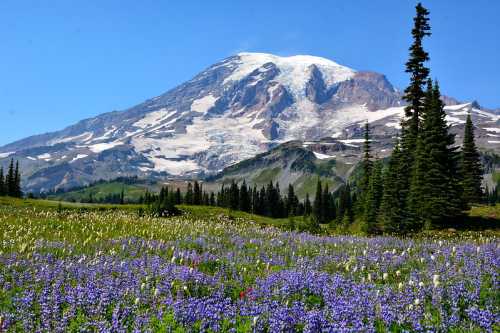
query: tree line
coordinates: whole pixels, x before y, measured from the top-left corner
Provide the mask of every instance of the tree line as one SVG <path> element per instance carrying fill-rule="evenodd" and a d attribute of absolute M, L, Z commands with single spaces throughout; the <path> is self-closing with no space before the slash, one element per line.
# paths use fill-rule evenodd
<path fill-rule="evenodd" d="M 445 226 L 462 218 L 463 212 L 473 203 L 477 203 L 483 200 L 481 160 L 474 139 L 474 127 L 469 113 L 465 125 L 462 149 L 458 150 L 454 135 L 450 133 L 438 82 L 429 78 L 430 70 L 425 64 L 430 59 L 422 44 L 424 38 L 431 35 L 428 15 L 429 11 L 418 3 L 412 32 L 413 42 L 410 48 L 410 57 L 406 65 L 406 72 L 410 74 L 410 84 L 405 90 L 404 98 L 407 103 L 405 110 L 406 115 L 401 122 L 401 134 L 385 168 L 381 161 L 373 160 L 370 150 L 369 125 L 365 129 L 365 140 L 363 162 L 363 176 L 359 185 L 360 198 L 357 211 L 361 215 L 365 230 L 369 233 L 383 232 L 404 233 Z"/>
<path fill-rule="evenodd" d="M 18 160 L 14 163 L 14 159 L 11 159 L 9 166 L 4 177 L 4 171 L 3 167 L 0 167 L 0 196 L 22 197 L 23 194 L 21 188 L 21 176 L 19 164 Z"/>
<path fill-rule="evenodd" d="M 180 204 L 195 205 L 216 206 L 274 218 L 284 218 L 294 216 L 307 216 L 311 214 L 312 210 L 312 206 L 308 194 L 303 201 L 299 200 L 295 192 L 293 184 L 288 186 L 286 194 L 282 194 L 278 183 L 274 184 L 272 181 L 258 189 L 257 186 L 249 187 L 244 180 L 241 185 L 232 180 L 229 185 L 223 184 L 220 190 L 216 192 L 203 190 L 203 184 L 197 181 L 193 183 L 189 182 L 185 193 L 182 193 L 180 189 L 172 190 L 164 186 L 158 194 L 146 192 L 142 200 L 156 215 L 160 216 L 171 215 L 179 212 L 173 207 Z"/>
<path fill-rule="evenodd" d="M 164 186 L 158 194 L 146 192 L 141 202 L 146 204 L 148 211 L 154 215 L 162 217 L 176 215 L 180 213 L 176 206 L 182 204 L 193 205 L 216 206 L 274 218 L 287 218 L 302 217 L 307 230 L 315 231 L 319 230 L 320 224 L 338 224 L 347 225 L 354 222 L 357 199 L 356 192 L 352 190 L 350 184 L 342 185 L 334 191 L 329 190 L 328 182 L 321 182 L 318 178 L 315 197 L 312 201 L 308 193 L 303 200 L 299 199 L 292 184 L 288 185 L 286 192 L 282 193 L 279 184 L 271 181 L 265 186 L 258 188 L 255 184 L 252 188 L 243 181 L 240 185 L 233 180 L 228 184 L 223 184 L 220 190 L 216 192 L 203 190 L 203 184 L 197 181 L 189 182 L 184 193 L 178 188 L 174 190 Z"/>

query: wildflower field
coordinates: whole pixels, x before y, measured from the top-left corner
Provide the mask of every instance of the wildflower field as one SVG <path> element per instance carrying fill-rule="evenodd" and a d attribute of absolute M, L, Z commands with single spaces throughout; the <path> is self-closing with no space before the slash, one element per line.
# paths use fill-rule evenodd
<path fill-rule="evenodd" d="M 209 214 L 202 218 L 196 215 L 159 219 L 138 216 L 133 210 L 64 210 L 2 205 L 0 211 L 0 331 L 15 332 L 343 332 L 496 332 L 500 331 L 499 290 L 500 244 L 494 233 L 461 233 L 452 237 L 405 239 L 387 237 L 321 236 L 286 231 L 257 224 L 245 218 L 232 218 L 222 214 Z"/>

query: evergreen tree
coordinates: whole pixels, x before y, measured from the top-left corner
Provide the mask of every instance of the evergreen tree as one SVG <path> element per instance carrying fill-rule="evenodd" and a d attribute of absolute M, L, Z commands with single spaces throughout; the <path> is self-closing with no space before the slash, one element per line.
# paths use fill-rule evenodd
<path fill-rule="evenodd" d="M 417 230 L 423 227 L 423 222 L 422 217 L 424 213 L 426 198 L 427 175 L 430 161 L 428 161 L 429 157 L 426 145 L 427 139 L 427 125 L 432 114 L 434 105 L 433 86 L 432 80 L 428 79 L 426 92 L 423 104 L 422 120 L 421 133 L 418 135 L 413 167 L 410 183 L 410 189 L 408 197 L 405 225 L 399 228 L 403 231 Z"/>
<path fill-rule="evenodd" d="M 481 202 L 483 198 L 483 194 L 481 186 L 482 180 L 482 172 L 483 174 L 480 158 L 480 156 L 475 143 L 474 130 L 470 113 L 467 116 L 464 132 L 463 143 L 461 154 L 461 160 L 460 162 L 462 181 L 463 192 L 462 196 L 464 203 L 468 204 Z"/>
<path fill-rule="evenodd" d="M 401 166 L 400 162 L 402 155 L 399 142 L 396 141 L 395 146 L 384 174 L 383 189 L 383 193 L 379 217 L 379 222 L 384 232 L 393 233 L 402 233 L 402 222 L 404 219 L 404 203 L 401 194 L 401 183 L 400 178 L 401 174 L 400 170 Z"/>
<path fill-rule="evenodd" d="M 240 188 L 239 193 L 239 210 L 246 212 L 250 212 L 251 206 L 251 200 L 245 180 L 244 180 Z"/>
<path fill-rule="evenodd" d="M 410 81 L 409 85 L 405 90 L 404 98 L 408 104 L 405 109 L 406 117 L 401 123 L 402 127 L 401 132 L 401 154 L 397 160 L 400 165 L 398 168 L 399 172 L 397 180 L 398 184 L 399 198 L 397 205 L 397 209 L 401 209 L 400 221 L 403 225 L 399 226 L 398 229 L 405 229 L 412 223 L 407 205 L 410 200 L 408 199 L 414 166 L 414 160 L 420 128 L 420 122 L 424 107 L 424 98 L 425 96 L 424 87 L 427 82 L 430 70 L 424 64 L 430 59 L 428 54 L 423 48 L 422 44 L 424 37 L 430 36 L 429 13 L 419 2 L 416 7 L 416 15 L 414 19 L 414 26 L 412 30 L 413 43 L 409 49 L 410 53 L 410 57 L 406 64 L 406 72 L 410 74 Z"/>
<path fill-rule="evenodd" d="M 367 121 L 365 125 L 364 137 L 363 156 L 363 160 L 362 164 L 363 172 L 361 184 L 361 193 L 365 192 L 368 188 L 369 178 L 371 174 L 373 164 L 372 159 L 370 141 L 370 129 Z"/>
<path fill-rule="evenodd" d="M 4 175 L 3 171 L 3 167 L 0 167 L 0 196 L 4 196 L 6 194 L 5 185 Z"/>
<path fill-rule="evenodd" d="M 176 205 L 180 205 L 182 202 L 182 197 L 181 192 L 179 188 L 176 189 L 175 198 L 175 203 Z"/>
<path fill-rule="evenodd" d="M 323 213 L 324 209 L 323 204 L 323 193 L 321 181 L 318 179 L 316 189 L 316 193 L 313 205 L 313 217 L 317 222 L 319 224 L 324 223 L 323 218 Z"/>
<path fill-rule="evenodd" d="M 256 214 L 258 214 L 259 208 L 259 193 L 255 184 L 254 186 L 251 193 L 251 213 Z"/>
<path fill-rule="evenodd" d="M 189 182 L 187 186 L 187 190 L 185 196 L 185 200 L 184 200 L 187 205 L 193 205 L 194 201 L 194 197 L 193 188 L 192 184 Z"/>
<path fill-rule="evenodd" d="M 8 170 L 5 183 L 6 183 L 6 191 L 8 196 L 13 196 L 14 198 L 16 191 L 16 183 L 15 176 L 14 161 L 15 160 L 11 159 Z"/>
<path fill-rule="evenodd" d="M 379 161 L 374 164 L 370 178 L 368 189 L 365 199 L 365 231 L 371 234 L 377 232 L 377 222 L 381 203 L 383 194 L 382 173 L 382 163 Z"/>
<path fill-rule="evenodd" d="M 201 186 L 197 181 L 194 182 L 193 191 L 193 204 L 196 205 L 201 205 L 202 203 L 203 198 L 202 197 L 202 190 Z"/>
<path fill-rule="evenodd" d="M 337 213 L 337 222 L 340 223 L 347 224 L 345 222 L 352 223 L 354 218 L 353 213 L 352 207 L 353 205 L 353 201 L 351 195 L 351 191 L 350 184 L 348 183 L 339 188 L 338 208 Z"/>
<path fill-rule="evenodd" d="M 286 215 L 289 216 L 293 216 L 297 215 L 298 205 L 299 204 L 297 196 L 295 194 L 294 188 L 292 184 L 289 184 L 288 188 L 288 192 L 285 205 L 286 209 Z"/>
<path fill-rule="evenodd" d="M 323 190 L 322 197 L 322 207 L 321 212 L 322 220 L 325 224 L 331 221 L 331 209 L 332 209 L 330 205 L 330 194 L 328 186 L 328 183 L 325 183 Z"/>
<path fill-rule="evenodd" d="M 208 193 L 207 192 L 203 192 L 203 205 L 208 206 L 210 205 L 210 197 Z"/>
<path fill-rule="evenodd" d="M 216 204 L 216 200 L 214 192 L 213 191 L 210 193 L 210 197 L 209 204 L 211 206 L 215 206 Z"/>
<path fill-rule="evenodd" d="M 162 187 L 159 194 L 156 199 L 149 208 L 151 215 L 158 217 L 165 217 L 177 215 L 181 212 L 175 207 L 176 195 L 173 191 L 169 191 L 167 187 Z"/>
<path fill-rule="evenodd" d="M 278 183 L 275 188 L 272 181 L 271 180 L 266 189 L 266 195 L 265 199 L 266 211 L 267 211 L 269 215 L 268 216 L 275 218 L 280 217 L 281 209 L 280 196 L 279 187 Z"/>
<path fill-rule="evenodd" d="M 234 210 L 238 210 L 239 206 L 239 191 L 238 186 L 234 180 L 232 180 L 230 189 L 229 198 L 229 208 L 233 209 Z"/>
<path fill-rule="evenodd" d="M 327 207 L 327 211 L 326 209 L 327 215 L 327 221 L 329 221 L 331 222 L 335 220 L 337 216 L 337 211 L 335 201 L 335 199 L 332 193 L 329 193 L 327 198 L 325 204 Z"/>
<path fill-rule="evenodd" d="M 405 89 L 403 98 L 408 102 L 405 112 L 408 119 L 405 123 L 403 129 L 403 135 L 402 146 L 406 153 L 411 153 L 416 147 L 416 142 L 419 131 L 420 118 L 423 107 L 422 103 L 424 98 L 424 87 L 427 81 L 430 71 L 424 64 L 430 60 L 429 55 L 424 49 L 422 44 L 424 37 L 431 35 L 428 15 L 430 12 L 419 3 L 416 5 L 416 15 L 414 18 L 414 25 L 412 32 L 413 42 L 409 49 L 410 53 L 410 57 L 406 64 L 406 72 L 410 74 L 410 81 L 409 86 Z"/>
<path fill-rule="evenodd" d="M 262 186 L 259 194 L 259 198 L 257 214 L 268 216 L 269 216 L 269 211 L 267 210 L 266 197 L 266 190 L 264 186 Z"/>
<path fill-rule="evenodd" d="M 304 215 L 306 216 L 310 216 L 312 213 L 312 209 L 313 211 L 311 204 L 310 197 L 309 199 L 309 195 L 307 192 L 306 197 L 304 203 Z"/>
<path fill-rule="evenodd" d="M 19 161 L 16 161 L 16 164 L 14 176 L 14 197 L 20 198 L 22 197 L 21 182 L 21 174 L 20 170 Z"/>
<path fill-rule="evenodd" d="M 412 196 L 417 195 L 423 204 L 418 216 L 414 217 L 419 219 L 420 223 L 411 225 L 410 230 L 423 226 L 427 228 L 443 225 L 461 216 L 462 205 L 461 198 L 461 192 L 458 175 L 458 155 L 454 146 L 454 135 L 449 132 L 449 127 L 445 119 L 446 115 L 440 93 L 439 86 L 436 82 L 432 88 L 432 99 L 423 119 L 420 137 L 422 147 L 418 154 L 423 155 L 422 160 L 425 165 L 424 181 L 421 193 L 411 191 L 409 201 L 413 200 Z"/>

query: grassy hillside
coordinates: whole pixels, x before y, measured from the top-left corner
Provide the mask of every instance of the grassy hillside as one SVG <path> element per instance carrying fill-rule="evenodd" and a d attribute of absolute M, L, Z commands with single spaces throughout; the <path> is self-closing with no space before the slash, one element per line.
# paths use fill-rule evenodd
<path fill-rule="evenodd" d="M 119 195 L 123 190 L 125 201 L 137 201 L 145 192 L 148 187 L 142 184 L 128 184 L 116 181 L 104 182 L 92 185 L 81 189 L 51 195 L 47 198 L 54 200 L 59 200 L 73 202 L 77 202 L 88 201 L 91 196 L 95 201 L 99 201 L 110 195 Z"/>
<path fill-rule="evenodd" d="M 6 197 L 0 197 L 0 206 L 8 206 L 18 208 L 36 208 L 53 210 L 61 208 L 67 210 L 118 210 L 135 211 L 143 205 L 133 204 L 118 205 L 110 204 L 96 204 L 73 202 L 69 202 L 46 199 L 22 199 Z"/>
<path fill-rule="evenodd" d="M 117 205 L 111 204 L 101 204 L 77 203 L 51 200 L 33 199 L 22 199 L 6 197 L 0 197 L 0 206 L 18 208 L 33 208 L 51 210 L 64 209 L 64 210 L 95 211 L 119 211 L 138 212 L 140 208 L 144 208 L 144 205 L 134 204 Z M 261 216 L 219 207 L 180 205 L 179 208 L 184 214 L 193 218 L 199 218 L 199 219 L 223 215 L 229 218 L 242 219 L 249 221 L 253 221 L 260 225 L 265 225 L 284 226 L 288 221 L 288 219 L 275 219 L 268 217 Z"/>

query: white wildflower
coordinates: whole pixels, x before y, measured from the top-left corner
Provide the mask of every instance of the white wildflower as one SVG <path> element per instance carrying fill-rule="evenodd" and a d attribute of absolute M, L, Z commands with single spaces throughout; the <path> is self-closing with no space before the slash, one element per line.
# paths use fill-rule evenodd
<path fill-rule="evenodd" d="M 433 276 L 433 284 L 436 289 L 438 287 L 440 283 L 439 278 L 440 280 L 440 275 L 436 274 L 434 275 Z"/>

